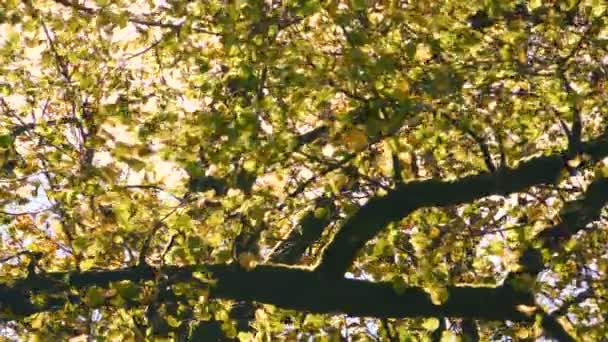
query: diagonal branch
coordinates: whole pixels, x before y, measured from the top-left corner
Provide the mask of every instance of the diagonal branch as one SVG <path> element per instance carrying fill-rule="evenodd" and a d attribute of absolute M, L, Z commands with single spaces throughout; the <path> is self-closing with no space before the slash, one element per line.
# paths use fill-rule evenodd
<path fill-rule="evenodd" d="M 404 218 L 415 210 L 423 207 L 455 205 L 472 201 L 491 195 L 504 195 L 524 190 L 532 186 L 555 182 L 564 168 L 567 151 L 545 156 L 536 157 L 520 163 L 516 168 L 503 168 L 494 173 L 483 173 L 465 177 L 451 181 L 444 181 L 435 179 L 410 182 L 404 184 L 391 191 L 387 195 L 370 199 L 358 212 L 348 219 L 323 252 L 318 271 L 340 278 L 352 263 L 360 249 L 389 223 Z M 582 144 L 581 150 L 596 161 L 608 155 L 608 133 L 605 132 L 602 136 Z"/>

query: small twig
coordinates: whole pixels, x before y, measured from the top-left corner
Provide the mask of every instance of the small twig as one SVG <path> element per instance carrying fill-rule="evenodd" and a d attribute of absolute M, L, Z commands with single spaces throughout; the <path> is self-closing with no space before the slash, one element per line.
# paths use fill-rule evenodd
<path fill-rule="evenodd" d="M 39 20 L 42 26 L 50 48 L 55 60 L 56 66 L 59 72 L 66 80 L 71 85 L 71 78 L 68 69 L 68 67 L 63 56 L 61 56 L 56 48 L 55 44 L 46 25 L 42 19 Z"/>
<path fill-rule="evenodd" d="M 593 289 L 591 287 L 581 292 L 558 308 L 550 313 L 554 317 L 566 315 L 569 309 L 573 305 L 577 305 L 586 300 L 593 297 L 594 293 Z"/>
<path fill-rule="evenodd" d="M 440 114 L 456 127 L 471 137 L 478 145 L 482 153 L 486 166 L 490 172 L 496 172 L 496 167 L 494 164 L 491 153 L 485 139 L 480 136 L 476 133 L 469 127 L 463 124 L 459 121 L 446 114 Z"/>
<path fill-rule="evenodd" d="M 183 233 L 176 233 L 171 236 L 168 243 L 161 254 L 161 265 L 164 265 L 166 257 L 168 253 L 174 245 L 176 240 L 176 237 Z"/>
<path fill-rule="evenodd" d="M 39 214 L 43 212 L 48 211 L 52 209 L 52 207 L 48 207 L 46 208 L 42 208 L 37 210 L 31 211 L 12 212 L 8 212 L 3 210 L 0 210 L 0 213 L 5 215 L 12 216 L 30 215 L 34 215 Z"/>
<path fill-rule="evenodd" d="M 31 253 L 30 251 L 20 251 L 13 255 L 1 258 L 0 259 L 0 263 L 4 263 L 11 260 L 12 259 L 19 257 L 23 255 L 27 255 Z"/>
<path fill-rule="evenodd" d="M 176 29 L 180 30 L 183 26 L 183 22 L 177 23 L 168 23 L 159 21 L 149 20 L 144 18 L 131 16 L 127 20 L 131 23 L 147 26 Z M 101 13 L 97 9 L 90 8 L 80 4 L 75 1 L 65 0 L 52 0 L 57 3 L 74 9 L 85 13 L 92 16 Z M 191 29 L 196 32 L 201 33 L 207 33 L 205 34 L 220 36 L 220 34 L 215 32 L 210 31 L 203 28 L 197 27 L 192 27 Z"/>
<path fill-rule="evenodd" d="M 158 40 L 155 39 L 153 43 L 149 46 L 137 52 L 130 55 L 125 56 L 125 60 L 129 60 L 140 56 L 143 55 L 153 49 L 154 49 L 163 42 L 166 38 L 175 33 L 179 29 L 172 29 L 171 31 L 167 32 L 161 36 Z"/>
<path fill-rule="evenodd" d="M 508 167 L 505 148 L 504 145 L 502 133 L 494 129 L 498 144 L 500 156 L 500 162 L 499 167 L 503 169 Z"/>
<path fill-rule="evenodd" d="M 154 236 L 161 228 L 165 226 L 164 221 L 169 217 L 175 213 L 180 207 L 186 203 L 184 200 L 180 205 L 176 206 L 165 215 L 157 221 L 155 222 L 153 227 L 150 233 L 147 237 L 143 244 L 141 249 L 139 255 L 138 265 L 145 265 L 147 264 L 145 259 L 152 240 Z"/>
<path fill-rule="evenodd" d="M 302 183 L 293 191 L 289 193 L 287 197 L 293 198 L 297 196 L 303 192 L 308 186 L 320 178 L 328 174 L 333 171 L 344 167 L 351 161 L 358 156 L 358 154 L 367 150 L 375 144 L 380 142 L 384 139 L 391 136 L 395 135 L 400 129 L 396 129 L 396 130 L 380 135 L 365 145 L 354 152 L 348 154 L 341 160 L 336 162 L 324 169 L 319 172 L 318 174 L 314 175 L 307 180 Z"/>
<path fill-rule="evenodd" d="M 381 324 L 386 332 L 388 338 L 390 342 L 398 341 L 398 339 L 396 335 L 392 332 L 390 324 L 386 318 L 382 318 L 381 320 Z"/>

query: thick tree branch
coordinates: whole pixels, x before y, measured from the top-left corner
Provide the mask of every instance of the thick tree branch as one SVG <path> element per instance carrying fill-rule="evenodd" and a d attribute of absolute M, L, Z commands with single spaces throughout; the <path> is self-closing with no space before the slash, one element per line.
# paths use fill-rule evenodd
<path fill-rule="evenodd" d="M 358 251 L 390 222 L 402 219 L 415 210 L 423 207 L 455 205 L 472 201 L 491 195 L 504 195 L 523 190 L 531 186 L 555 182 L 565 166 L 567 152 L 533 158 L 523 162 L 514 168 L 502 168 L 496 173 L 483 173 L 465 177 L 452 181 L 444 181 L 435 179 L 409 182 L 399 186 L 384 196 L 370 199 L 358 212 L 348 219 L 329 245 L 325 249 L 317 269 L 322 272 L 340 278 L 347 270 L 355 258 Z M 588 154 L 593 160 L 598 160 L 608 155 L 608 132 L 581 145 L 581 152 Z"/>
<path fill-rule="evenodd" d="M 247 271 L 235 265 L 215 264 L 217 265 L 170 266 L 162 267 L 159 272 L 169 276 L 168 286 L 181 282 L 199 283 L 203 286 L 210 286 L 210 297 L 248 301 L 258 301 L 289 309 L 320 313 L 333 313 L 340 312 L 355 316 L 392 317 L 425 317 L 440 316 L 495 320 L 531 321 L 532 318 L 518 311 L 517 306 L 521 304 L 531 305 L 535 300 L 529 295 L 515 290 L 509 286 L 493 288 L 473 287 L 448 287 L 448 301 L 441 305 L 433 304 L 428 294 L 421 288 L 409 288 L 398 294 L 390 283 L 376 283 L 352 279 L 333 279 L 313 271 L 295 268 L 275 266 L 259 266 L 253 270 Z M 32 294 L 53 295 L 57 298 L 71 288 L 106 287 L 112 282 L 123 281 L 137 282 L 156 279 L 158 270 L 148 267 L 134 267 L 104 271 L 70 272 L 47 273 L 43 277 L 30 277 L 16 281 L 11 285 L 0 285 L 0 306 L 4 312 L 9 311 L 18 316 L 28 315 L 41 311 L 61 308 L 60 304 L 39 306 L 32 301 Z M 214 280 L 206 284 L 192 274 L 201 271 L 210 272 Z"/>

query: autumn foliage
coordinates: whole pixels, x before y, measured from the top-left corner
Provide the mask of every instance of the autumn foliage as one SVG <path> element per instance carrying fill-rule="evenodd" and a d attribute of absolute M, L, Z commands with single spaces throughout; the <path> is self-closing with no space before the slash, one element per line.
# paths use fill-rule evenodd
<path fill-rule="evenodd" d="M 605 205 L 608 200 L 608 70 L 608 5 L 596 0 L 523 1 L 275 0 L 179 1 L 145 0 L 0 0 L 0 335 L 9 340 L 190 341 L 339 341 L 466 341 L 549 338 L 561 341 L 602 341 L 607 335 L 608 229 Z"/>

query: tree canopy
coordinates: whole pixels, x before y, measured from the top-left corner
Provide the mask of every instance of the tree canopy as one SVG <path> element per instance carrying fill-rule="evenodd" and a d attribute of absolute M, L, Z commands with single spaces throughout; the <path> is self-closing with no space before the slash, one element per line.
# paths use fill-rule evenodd
<path fill-rule="evenodd" d="M 548 338 L 560 341 L 599 341 L 608 335 L 608 229 L 605 205 L 608 200 L 608 4 L 598 0 L 513 1 L 289 0 L 134 0 L 0 0 L 0 335 L 9 340 L 192 341 L 257 340 L 470 341 Z"/>

